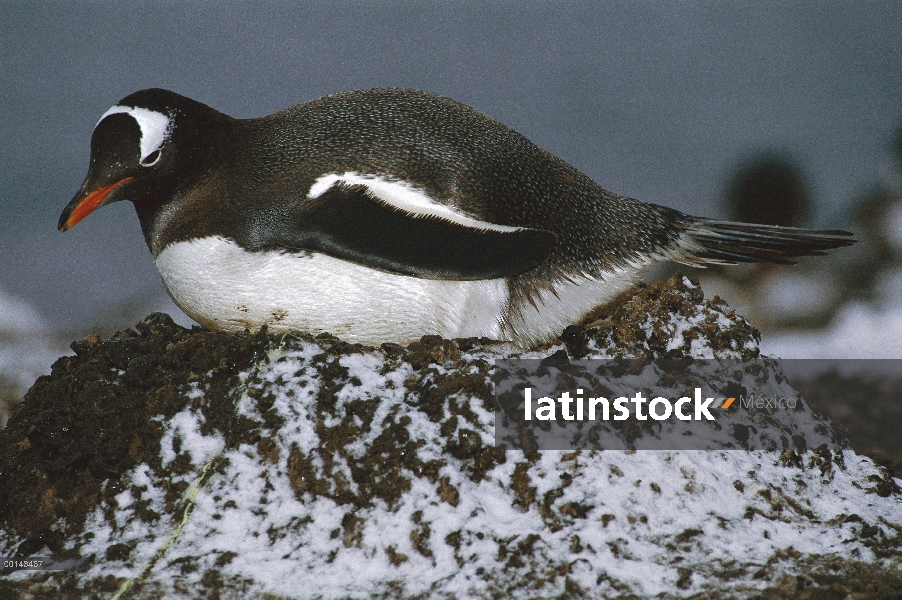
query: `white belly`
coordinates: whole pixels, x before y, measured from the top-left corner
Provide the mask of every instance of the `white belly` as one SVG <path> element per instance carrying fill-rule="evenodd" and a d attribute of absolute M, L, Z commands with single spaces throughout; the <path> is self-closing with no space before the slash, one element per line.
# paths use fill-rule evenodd
<path fill-rule="evenodd" d="M 191 317 L 208 328 L 232 331 L 255 330 L 266 324 L 270 332 L 304 331 L 314 333 L 329 332 L 347 341 L 376 345 L 386 342 L 410 343 L 429 333 L 448 338 L 482 336 L 497 339 L 503 338 L 502 322 L 509 296 L 506 280 L 456 281 L 430 280 L 385 273 L 317 253 L 300 254 L 246 251 L 233 242 L 221 237 L 209 237 L 170 245 L 159 254 L 155 262 L 175 303 Z"/>
<path fill-rule="evenodd" d="M 314 334 L 328 332 L 347 341 L 375 345 L 387 342 L 406 344 L 432 333 L 446 338 L 477 337 L 511 340 L 528 347 L 559 335 L 565 327 L 576 322 L 595 307 L 608 301 L 633 282 L 641 267 L 607 275 L 603 281 L 586 279 L 556 286 L 555 293 L 541 292 L 536 299 L 536 307 L 528 304 L 517 314 L 509 314 L 507 282 L 503 279 L 472 281 L 429 280 L 381 272 L 319 253 L 301 254 L 245 251 L 235 243 L 221 237 L 210 237 L 169 245 L 155 260 L 164 282 L 174 302 L 192 318 L 211 329 L 232 331 L 255 330 L 266 324 L 270 332 L 306 331 Z"/>

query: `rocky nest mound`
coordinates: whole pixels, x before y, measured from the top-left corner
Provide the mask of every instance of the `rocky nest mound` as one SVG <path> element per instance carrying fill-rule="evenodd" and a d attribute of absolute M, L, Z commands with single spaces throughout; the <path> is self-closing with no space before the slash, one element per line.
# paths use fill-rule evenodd
<path fill-rule="evenodd" d="M 564 332 L 559 342 L 527 353 L 491 340 L 426 338 L 408 346 L 363 347 L 327 335 L 270 337 L 264 332 L 234 335 L 180 327 L 158 313 L 103 342 L 95 334 L 71 345 L 76 355 L 57 359 L 51 375 L 39 378 L 0 434 L 0 555 L 81 557 L 80 570 L 8 573 L 0 583 L 0 596 L 14 598 L 126 597 L 131 598 L 341 598 L 730 597 L 841 598 L 848 596 L 897 598 L 902 585 L 902 513 L 899 483 L 886 468 L 850 450 L 694 451 L 518 451 L 494 446 L 495 400 L 491 379 L 494 359 L 550 357 L 755 358 L 759 334 L 720 300 L 706 301 L 698 285 L 678 275 L 666 282 L 632 290 Z"/>

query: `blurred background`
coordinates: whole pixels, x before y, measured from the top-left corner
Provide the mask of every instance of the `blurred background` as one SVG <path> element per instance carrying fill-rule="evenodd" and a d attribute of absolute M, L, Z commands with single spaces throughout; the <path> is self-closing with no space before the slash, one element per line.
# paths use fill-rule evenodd
<path fill-rule="evenodd" d="M 100 115 L 127 94 L 147 87 L 166 87 L 237 117 L 258 117 L 332 92 L 367 87 L 412 87 L 450 96 L 504 122 L 615 192 L 703 216 L 854 231 L 862 243 L 790 268 L 751 267 L 698 273 L 708 297 L 718 293 L 764 332 L 763 350 L 787 357 L 902 357 L 902 4 L 896 1 L 791 3 L 525 2 L 32 2 L 0 1 L 0 354 L 0 401 L 14 401 L 76 339 L 93 330 L 104 334 L 131 326 L 150 311 L 165 310 L 185 325 L 191 322 L 168 300 L 129 202 L 105 207 L 65 234 L 56 231 L 57 218 L 86 175 L 91 132 Z"/>

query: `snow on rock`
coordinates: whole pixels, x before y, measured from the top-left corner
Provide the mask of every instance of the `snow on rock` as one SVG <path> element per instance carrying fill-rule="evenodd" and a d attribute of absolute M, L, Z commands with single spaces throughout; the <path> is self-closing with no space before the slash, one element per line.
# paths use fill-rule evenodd
<path fill-rule="evenodd" d="M 718 297 L 706 302 L 700 285 L 677 273 L 666 284 L 640 285 L 620 295 L 611 302 L 590 313 L 582 326 L 572 326 L 566 329 L 561 336 L 571 355 L 576 358 L 618 358 L 631 357 L 651 359 L 661 359 L 690 357 L 701 359 L 741 359 L 757 357 L 760 334 L 743 318 L 739 316 Z"/>
<path fill-rule="evenodd" d="M 565 332 L 559 343 L 529 352 L 487 340 L 445 340 L 430 336 L 406 347 L 350 345 L 328 335 L 271 337 L 262 332 L 241 336 L 178 327 L 165 315 L 154 315 L 103 343 L 94 338 L 72 344 L 77 356 L 58 359 L 51 375 L 39 379 L 0 436 L 0 554 L 79 556 L 89 559 L 83 572 L 12 572 L 0 586 L 0 594 L 148 598 L 331 598 L 740 597 L 765 589 L 789 590 L 822 585 L 892 586 L 901 584 L 902 506 L 898 480 L 867 458 L 848 450 L 702 451 L 517 451 L 494 447 L 493 359 L 596 356 L 752 358 L 758 355 L 756 331 L 721 303 L 705 301 L 697 285 L 677 277 L 626 295 Z M 853 573 L 858 583 L 835 583 Z"/>

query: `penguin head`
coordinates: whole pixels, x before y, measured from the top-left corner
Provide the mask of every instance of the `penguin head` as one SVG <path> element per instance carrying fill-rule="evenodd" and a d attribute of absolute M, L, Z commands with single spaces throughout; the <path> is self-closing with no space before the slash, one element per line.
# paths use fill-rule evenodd
<path fill-rule="evenodd" d="M 136 204 L 150 202 L 163 203 L 172 187 L 191 169 L 198 169 L 213 136 L 203 136 L 204 130 L 224 115 L 205 105 L 167 90 L 151 89 L 131 94 L 104 113 L 96 125 L 91 140 L 91 156 L 88 174 L 80 189 L 62 212 L 58 227 L 60 231 L 67 231 L 100 206 L 121 200 L 130 200 Z"/>

